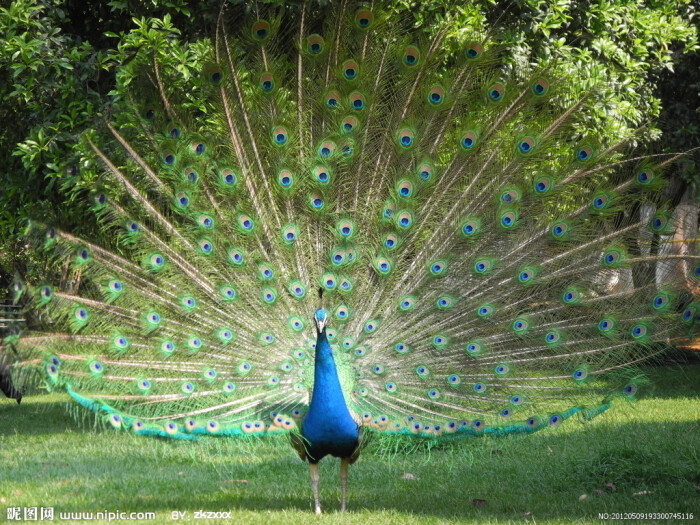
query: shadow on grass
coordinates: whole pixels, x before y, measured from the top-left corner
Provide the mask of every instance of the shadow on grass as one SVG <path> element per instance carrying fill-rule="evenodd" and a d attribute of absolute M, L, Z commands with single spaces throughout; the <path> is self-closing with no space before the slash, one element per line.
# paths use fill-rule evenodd
<path fill-rule="evenodd" d="M 78 432 L 86 428 L 86 424 L 71 417 L 70 404 L 66 396 L 66 401 L 48 401 L 46 395 L 39 393 L 24 399 L 20 406 L 15 401 L 7 399 L 0 399 L 0 437 L 5 435 L 22 434 L 32 435 L 53 434 L 72 430 Z"/>
<path fill-rule="evenodd" d="M 700 353 L 691 354 L 687 352 L 683 353 L 679 351 L 670 355 L 664 366 L 648 367 L 643 371 L 652 383 L 645 396 L 661 399 L 688 398 L 700 398 Z"/>

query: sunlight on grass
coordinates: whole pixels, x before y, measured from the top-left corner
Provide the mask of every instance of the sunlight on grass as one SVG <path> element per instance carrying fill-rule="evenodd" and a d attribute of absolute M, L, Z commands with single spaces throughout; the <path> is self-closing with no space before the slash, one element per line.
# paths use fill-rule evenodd
<path fill-rule="evenodd" d="M 93 511 L 156 512 L 156 522 L 171 522 L 172 511 L 187 512 L 190 519 L 196 511 L 231 512 L 232 523 L 379 523 L 597 523 L 598 513 L 631 512 L 700 513 L 700 364 L 661 367 L 648 370 L 653 383 L 650 394 L 632 405 L 622 403 L 591 422 L 570 421 L 560 427 L 525 436 L 471 439 L 455 445 L 419 446 L 410 453 L 380 454 L 380 442 L 370 443 L 350 472 L 349 513 L 337 514 L 340 496 L 337 460 L 321 462 L 321 497 L 327 514 L 318 520 L 312 513 L 307 467 L 296 456 L 285 439 L 239 443 L 210 440 L 194 444 L 146 439 L 72 420 L 64 409 L 65 398 L 55 395 L 38 395 L 25 399 L 20 407 L 13 401 L 0 398 L 0 516 L 4 521 L 7 507 L 55 507 L 55 512 Z"/>

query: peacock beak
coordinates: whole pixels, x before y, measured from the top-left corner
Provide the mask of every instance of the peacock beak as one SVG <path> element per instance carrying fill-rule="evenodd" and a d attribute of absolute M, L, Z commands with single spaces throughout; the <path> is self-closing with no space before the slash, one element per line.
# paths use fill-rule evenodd
<path fill-rule="evenodd" d="M 315 313 L 315 320 L 318 332 L 321 333 L 325 328 L 328 319 L 326 309 L 318 309 Z"/>

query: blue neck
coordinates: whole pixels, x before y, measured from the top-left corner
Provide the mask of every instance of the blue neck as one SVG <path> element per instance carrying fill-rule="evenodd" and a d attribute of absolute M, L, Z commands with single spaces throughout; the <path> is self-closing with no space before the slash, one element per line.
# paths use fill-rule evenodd
<path fill-rule="evenodd" d="M 323 443 L 352 444 L 358 439 L 358 425 L 353 419 L 345 402 L 332 351 L 324 329 L 317 337 L 314 370 L 314 386 L 309 409 L 302 426 L 302 434 L 312 442 Z"/>
<path fill-rule="evenodd" d="M 314 385 L 310 407 L 310 411 L 317 407 L 324 409 L 337 409 L 341 407 L 345 412 L 349 412 L 346 406 L 339 379 L 331 347 L 327 338 L 325 328 L 317 337 L 317 341 L 315 353 L 314 374 Z"/>

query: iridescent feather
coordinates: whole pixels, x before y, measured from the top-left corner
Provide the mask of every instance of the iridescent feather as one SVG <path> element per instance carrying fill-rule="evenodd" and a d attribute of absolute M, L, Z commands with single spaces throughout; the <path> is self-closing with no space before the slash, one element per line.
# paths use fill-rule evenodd
<path fill-rule="evenodd" d="M 123 66 L 139 79 L 128 97 L 114 102 L 114 120 L 98 126 L 76 147 L 83 173 L 97 182 L 88 202 L 107 235 L 118 237 L 121 248 L 33 222 L 26 235 L 40 249 L 52 249 L 95 285 L 74 293 L 43 285 L 21 289 L 53 324 L 26 331 L 14 346 L 38 359 L 47 385 L 101 415 L 114 427 L 135 434 L 190 440 L 206 436 L 239 437 L 291 434 L 301 455 L 312 462 L 312 483 L 317 497 L 317 461 L 326 454 L 340 455 L 345 469 L 357 456 L 361 430 L 395 439 L 454 440 L 487 434 L 527 433 L 561 424 L 576 415 L 588 418 L 637 395 L 643 384 L 634 365 L 697 331 L 700 263 L 694 238 L 676 240 L 677 251 L 664 244 L 681 225 L 661 200 L 664 170 L 674 156 L 627 161 L 622 154 L 632 137 L 591 137 L 576 143 L 571 134 L 584 105 L 553 67 L 509 74 L 499 63 L 499 43 L 476 31 L 459 44 L 459 56 L 450 56 L 441 30 L 432 41 L 372 6 L 346 1 L 322 14 L 306 6 L 292 15 L 267 4 L 222 18 L 198 79 L 191 79 L 189 93 L 176 89 L 178 72 L 161 68 L 151 76 L 151 59 Z M 636 244 L 640 237 L 652 239 L 646 252 Z M 225 29 L 227 17 L 245 20 Z M 322 310 L 316 291 L 323 290 Z"/>

